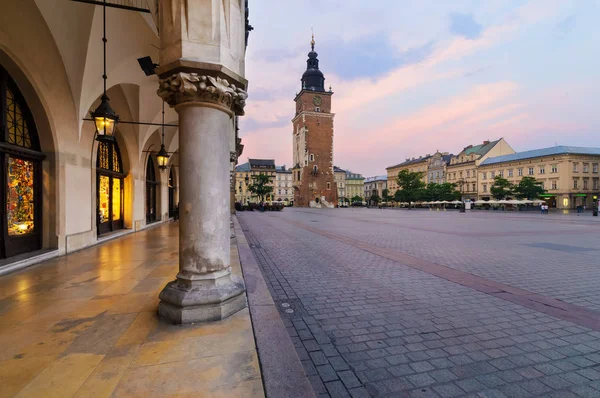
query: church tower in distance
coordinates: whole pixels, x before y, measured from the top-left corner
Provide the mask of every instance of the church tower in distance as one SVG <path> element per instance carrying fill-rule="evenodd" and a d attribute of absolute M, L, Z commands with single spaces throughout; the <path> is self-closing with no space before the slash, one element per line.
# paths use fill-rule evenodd
<path fill-rule="evenodd" d="M 333 121 L 334 115 L 331 111 L 331 104 L 332 94 L 331 87 L 325 92 L 324 83 L 325 79 L 323 74 L 319 69 L 318 55 L 314 50 L 315 43 L 314 34 L 311 43 L 311 50 L 308 54 L 307 68 L 302 77 L 302 90 L 295 96 L 296 110 L 295 116 L 292 120 L 293 126 L 293 168 L 294 206 L 303 207 L 334 207 L 337 202 L 337 190 L 333 170 Z"/>

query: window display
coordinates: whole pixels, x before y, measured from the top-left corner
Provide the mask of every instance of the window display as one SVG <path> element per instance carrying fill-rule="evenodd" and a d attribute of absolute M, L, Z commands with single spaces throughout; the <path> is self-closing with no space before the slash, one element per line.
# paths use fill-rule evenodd
<path fill-rule="evenodd" d="M 34 162 L 8 156 L 7 159 L 7 214 L 8 236 L 29 234 L 34 231 L 34 221 L 35 217 L 34 208 Z"/>

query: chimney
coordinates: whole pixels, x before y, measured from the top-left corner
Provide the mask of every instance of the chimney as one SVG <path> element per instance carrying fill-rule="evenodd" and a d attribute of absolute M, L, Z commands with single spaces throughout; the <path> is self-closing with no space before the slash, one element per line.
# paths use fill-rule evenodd
<path fill-rule="evenodd" d="M 469 145 L 464 149 L 469 149 L 473 147 L 473 145 Z"/>
<path fill-rule="evenodd" d="M 431 155 L 430 154 L 426 154 L 426 157 L 430 157 Z"/>
<path fill-rule="evenodd" d="M 405 161 L 410 161 L 410 157 L 405 159 L 407 160 Z"/>
<path fill-rule="evenodd" d="M 483 145 L 486 145 L 490 143 L 490 141 L 488 140 L 484 141 L 483 140 Z"/>

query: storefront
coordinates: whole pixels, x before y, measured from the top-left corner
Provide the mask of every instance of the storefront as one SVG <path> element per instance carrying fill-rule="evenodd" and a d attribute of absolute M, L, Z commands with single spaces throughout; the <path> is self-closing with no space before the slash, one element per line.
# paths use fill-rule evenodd
<path fill-rule="evenodd" d="M 175 215 L 175 182 L 173 172 L 173 168 L 171 167 L 169 171 L 168 186 L 168 201 L 169 217 L 174 217 Z"/>
<path fill-rule="evenodd" d="M 97 198 L 98 210 L 97 231 L 99 235 L 123 228 L 123 181 L 124 175 L 119 147 L 116 142 L 102 142 L 98 144 L 97 163 Z"/>
<path fill-rule="evenodd" d="M 152 223 L 157 221 L 157 217 L 156 213 L 157 207 L 156 199 L 158 182 L 157 183 L 155 168 L 151 157 L 148 157 L 146 171 L 146 224 Z"/>
<path fill-rule="evenodd" d="M 15 82 L 4 68 L 0 67 L 0 124 L 3 130 L 0 136 L 0 178 L 1 218 L 2 230 L 0 246 L 0 259 L 40 249 L 42 245 L 42 186 L 41 163 L 45 156 L 41 151 L 36 126 L 29 108 L 21 92 Z"/>

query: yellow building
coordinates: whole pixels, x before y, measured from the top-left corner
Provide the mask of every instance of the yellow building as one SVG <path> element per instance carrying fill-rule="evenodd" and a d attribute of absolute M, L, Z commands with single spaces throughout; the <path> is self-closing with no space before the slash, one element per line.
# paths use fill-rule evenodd
<path fill-rule="evenodd" d="M 600 154 L 600 148 L 573 147 L 567 146 L 557 146 L 547 148 L 521 152 L 503 156 L 489 157 L 481 163 L 478 170 L 479 178 L 479 198 L 484 200 L 491 199 L 490 189 L 496 176 L 501 176 L 516 185 L 525 176 L 530 176 L 543 183 L 543 188 L 547 190 L 547 194 L 543 197 L 551 208 L 572 209 L 582 206 L 592 208 L 592 197 L 600 192 L 599 174 Z"/>
<path fill-rule="evenodd" d="M 256 203 L 260 201 L 260 198 L 253 194 L 248 189 L 248 185 L 253 184 L 253 176 L 260 174 L 265 174 L 271 177 L 271 182 L 269 185 L 273 187 L 273 192 L 265 197 L 265 201 L 273 201 L 276 194 L 276 188 L 275 184 L 276 180 L 276 169 L 274 159 L 249 159 L 246 163 L 236 166 L 236 185 L 235 198 L 236 202 L 247 203 Z"/>
<path fill-rule="evenodd" d="M 353 173 L 347 169 L 345 178 L 346 186 L 346 196 L 350 201 L 354 197 L 358 196 L 364 199 L 364 182 L 365 178 L 361 174 Z"/>
<path fill-rule="evenodd" d="M 392 166 L 386 168 L 387 176 L 387 187 L 391 196 L 398 190 L 397 178 L 400 171 L 405 170 L 412 172 L 419 172 L 423 174 L 422 181 L 427 183 L 427 173 L 429 166 L 429 161 L 432 157 L 429 153 L 425 156 L 421 156 L 417 158 L 407 158 L 405 162 Z"/>
<path fill-rule="evenodd" d="M 476 200 L 478 192 L 478 175 L 477 170 L 478 166 L 488 158 L 505 155 L 514 154 L 515 152 L 503 138 L 495 141 L 484 141 L 479 145 L 470 145 L 466 147 L 457 155 L 451 158 L 450 163 L 446 168 L 446 182 L 455 184 L 457 189 L 461 192 L 461 200 L 469 199 Z"/>

